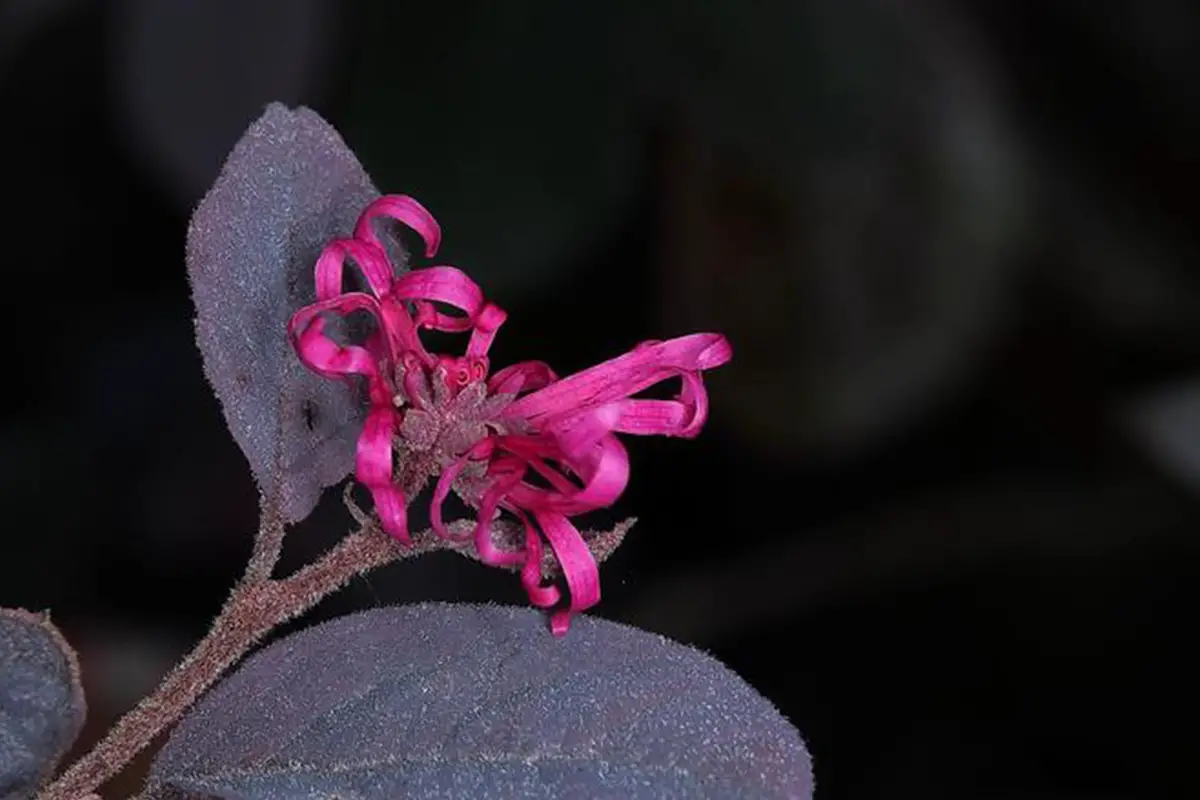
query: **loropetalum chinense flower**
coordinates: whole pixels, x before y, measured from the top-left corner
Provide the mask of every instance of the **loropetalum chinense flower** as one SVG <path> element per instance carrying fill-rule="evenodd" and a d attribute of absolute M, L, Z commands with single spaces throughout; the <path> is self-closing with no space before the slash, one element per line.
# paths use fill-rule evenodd
<path fill-rule="evenodd" d="M 408 543 L 407 502 L 435 479 L 430 517 L 436 534 L 452 539 L 441 510 L 451 490 L 477 512 L 472 541 L 480 559 L 492 565 L 520 568 L 522 582 L 534 606 L 559 608 L 550 617 L 555 635 L 565 634 L 571 615 L 596 604 L 600 596 L 597 562 L 570 518 L 615 503 L 630 478 L 628 456 L 616 433 L 695 437 L 707 418 L 707 399 L 700 372 L 725 364 L 733 354 L 725 337 L 711 332 L 642 343 L 628 353 L 568 377 L 559 378 L 546 363 L 528 360 L 491 373 L 487 352 L 506 316 L 465 273 L 452 266 L 428 266 L 397 275 L 373 226 L 379 218 L 396 220 L 418 232 L 431 259 L 442 238 L 436 219 L 414 199 L 395 194 L 377 199 L 362 212 L 352 236 L 329 242 L 315 265 L 316 302 L 296 312 L 289 323 L 289 336 L 306 367 L 331 379 L 365 378 L 369 410 L 357 446 L 355 475 L 371 493 L 383 530 Z M 327 332 L 327 314 L 346 316 L 366 311 L 377 323 L 361 344 L 340 344 Z M 433 353 L 420 341 L 420 330 L 470 333 L 463 355 Z M 503 510 L 524 526 L 524 548 L 497 548 L 492 527 Z M 565 579 L 568 598 L 542 575 L 543 542 L 549 545 Z M 675 399 L 635 399 L 634 395 L 673 376 L 682 380 Z M 356 265 L 370 291 L 345 291 L 343 276 L 348 261 Z"/>

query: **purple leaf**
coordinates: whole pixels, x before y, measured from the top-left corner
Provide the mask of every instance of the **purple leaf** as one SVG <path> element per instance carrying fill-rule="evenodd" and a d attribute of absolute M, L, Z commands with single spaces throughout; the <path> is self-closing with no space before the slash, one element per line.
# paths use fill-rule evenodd
<path fill-rule="evenodd" d="M 294 311 L 314 299 L 313 266 L 323 246 L 332 238 L 351 234 L 358 213 L 379 194 L 360 164 L 336 131 L 316 113 L 303 107 L 293 111 L 276 102 L 248 129 L 229 156 L 217 180 L 196 209 L 188 230 L 187 261 L 195 308 L 197 340 L 208 379 L 220 401 L 229 429 L 247 458 L 264 499 L 275 504 L 286 523 L 300 521 L 313 510 L 323 489 L 340 481 L 352 469 L 356 436 L 361 426 L 363 405 L 348 386 L 316 376 L 301 365 L 286 338 L 286 322 Z"/>
<path fill-rule="evenodd" d="M 812 783 L 809 758 L 799 734 L 766 699 L 712 657 L 658 636 L 593 617 L 578 617 L 565 640 L 549 636 L 537 611 L 496 606 L 427 604 L 379 609 L 338 618 L 286 638 L 266 648 L 206 696 L 180 723 L 154 763 L 148 782 L 148 798 L 232 798 L 351 797 L 382 800 L 400 797 L 644 798 L 699 797 L 810 798 Z"/>
<path fill-rule="evenodd" d="M 13 609 L 0 609 L 0 800 L 15 800 L 31 797 L 42 781 L 46 779 L 78 735 L 85 717 L 85 706 L 76 658 L 73 651 L 46 616 Z"/>

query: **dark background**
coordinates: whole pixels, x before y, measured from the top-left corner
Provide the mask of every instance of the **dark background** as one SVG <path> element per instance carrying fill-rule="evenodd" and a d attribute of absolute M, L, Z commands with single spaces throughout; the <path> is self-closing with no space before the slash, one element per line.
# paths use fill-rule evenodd
<path fill-rule="evenodd" d="M 81 653 L 92 706 L 89 739 L 144 692 L 204 630 L 247 558 L 256 512 L 253 484 L 201 375 L 183 262 L 186 219 L 238 135 L 271 99 L 313 106 L 340 129 L 383 191 L 416 195 L 441 219 L 447 240 L 441 256 L 469 271 L 510 315 L 494 361 L 547 359 L 563 374 L 621 352 L 640 340 L 717 329 L 733 340 L 735 362 L 711 376 L 711 423 L 698 441 L 630 441 L 634 480 L 616 510 L 641 521 L 603 572 L 605 599 L 595 612 L 710 649 L 780 707 L 810 742 L 821 798 L 1153 798 L 1193 796 L 1198 741 L 1193 703 L 1200 474 L 1200 286 L 1195 188 L 1200 175 L 1200 9 L 1182 0 L 1143 2 L 670 2 L 262 2 L 11 0 L 0 4 L 0 185 L 4 191 L 4 386 L 0 424 L 0 603 L 52 610 Z M 446 554 L 388 567 L 328 601 L 306 621 L 364 606 L 427 599 L 522 601 L 515 578 Z M 333 497 L 288 542 L 287 566 L 313 556 L 347 526 Z"/>

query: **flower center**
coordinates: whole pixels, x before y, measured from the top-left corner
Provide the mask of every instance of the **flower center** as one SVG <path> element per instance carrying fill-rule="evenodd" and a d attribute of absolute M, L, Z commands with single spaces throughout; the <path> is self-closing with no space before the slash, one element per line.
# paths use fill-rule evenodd
<path fill-rule="evenodd" d="M 401 416 L 394 443 L 394 451 L 397 455 L 396 478 L 411 496 L 430 480 L 456 461 L 476 443 L 490 435 L 509 433 L 509 426 L 497 420 L 499 413 L 513 398 L 507 395 L 489 395 L 486 384 L 487 364 L 483 359 L 439 357 L 432 367 L 414 358 L 406 358 L 396 370 L 394 381 L 396 392 L 392 400 Z M 481 481 L 485 466 L 481 462 L 477 469 L 465 469 L 462 476 L 463 483 Z M 473 485 L 461 494 L 475 496 L 481 487 Z"/>

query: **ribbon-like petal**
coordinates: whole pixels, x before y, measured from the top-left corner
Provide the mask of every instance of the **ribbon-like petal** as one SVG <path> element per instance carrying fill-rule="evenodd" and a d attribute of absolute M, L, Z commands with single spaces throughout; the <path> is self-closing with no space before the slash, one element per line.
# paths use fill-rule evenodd
<path fill-rule="evenodd" d="M 393 480 L 393 457 L 392 442 L 398 423 L 398 414 L 388 406 L 377 406 L 370 411 L 357 444 L 356 457 L 356 478 L 371 492 L 380 521 L 385 531 L 406 544 L 410 543 L 407 521 L 406 505 L 403 489 Z"/>
<path fill-rule="evenodd" d="M 625 399 L 667 378 L 698 372 L 725 364 L 732 356 L 732 350 L 727 340 L 718 334 L 696 334 L 661 342 L 644 343 L 623 355 L 555 382 L 517 399 L 504 410 L 502 417 L 521 419 L 539 426 L 552 425 L 556 418 L 573 418 L 580 413 L 614 401 Z"/>
<path fill-rule="evenodd" d="M 557 379 L 557 374 L 544 362 L 534 360 L 511 365 L 496 372 L 488 381 L 489 394 L 506 394 L 515 395 L 536 390 L 548 385 Z"/>
<path fill-rule="evenodd" d="M 323 377 L 341 379 L 351 375 L 366 376 L 372 403 L 390 403 L 391 395 L 387 382 L 379 367 L 379 353 L 370 349 L 379 347 L 379 342 L 369 342 L 367 346 L 338 344 L 325 333 L 326 321 L 322 316 L 328 312 L 344 316 L 357 311 L 366 311 L 379 318 L 381 309 L 374 297 L 360 293 L 348 293 L 302 308 L 291 317 L 288 324 L 288 334 L 301 361 L 310 369 Z"/>
<path fill-rule="evenodd" d="M 317 301 L 328 301 L 342 294 L 344 290 L 344 273 L 345 263 L 348 258 L 353 260 L 363 275 L 376 298 L 382 298 L 389 292 L 394 276 L 393 269 L 385 254 L 378 246 L 353 238 L 345 238 L 332 241 L 324 248 L 314 268 Z"/>
<path fill-rule="evenodd" d="M 386 195 L 372 202 L 361 214 L 356 224 L 354 238 L 364 241 L 382 250 L 383 246 L 374 228 L 374 221 L 380 217 L 393 219 L 416 231 L 426 245 L 425 256 L 431 258 L 436 255 L 441 239 L 440 227 L 433 215 L 415 199 L 404 195 Z"/>
<path fill-rule="evenodd" d="M 417 326 L 447 332 L 473 331 L 467 349 L 468 357 L 483 357 L 487 353 L 496 332 L 506 319 L 506 312 L 486 300 L 479 286 L 460 270 L 449 266 L 434 266 L 406 273 L 397 280 L 392 290 L 396 298 L 417 304 Z M 457 316 L 438 311 L 432 305 L 435 301 L 463 312 L 464 316 Z"/>
<path fill-rule="evenodd" d="M 601 598 L 598 565 L 579 532 L 564 515 L 551 512 L 534 513 L 535 521 L 545 536 L 562 568 L 570 596 L 567 608 L 553 612 L 551 618 L 551 628 L 553 635 L 561 637 L 567 633 L 572 616 L 595 605 Z"/>

